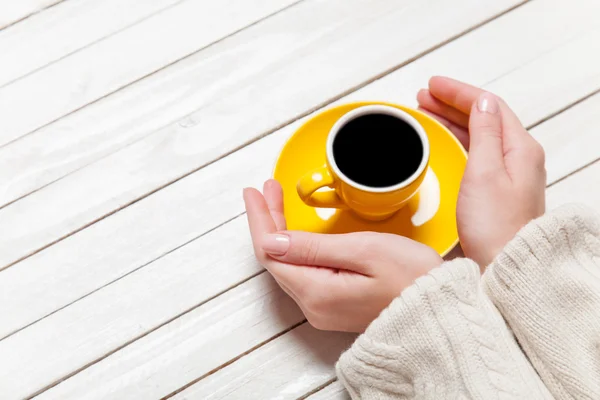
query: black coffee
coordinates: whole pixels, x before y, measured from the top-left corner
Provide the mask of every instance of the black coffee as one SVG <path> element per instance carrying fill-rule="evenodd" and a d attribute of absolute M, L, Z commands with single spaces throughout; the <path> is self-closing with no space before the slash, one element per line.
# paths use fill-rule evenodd
<path fill-rule="evenodd" d="M 335 161 L 342 173 L 352 180 L 363 185 L 376 188 L 391 186 L 395 185 L 409 178 L 418 168 L 422 161 L 424 148 L 418 134 L 411 125 L 395 117 L 384 114 L 369 114 L 355 118 L 342 127 L 335 138 L 333 144 L 333 154 Z"/>

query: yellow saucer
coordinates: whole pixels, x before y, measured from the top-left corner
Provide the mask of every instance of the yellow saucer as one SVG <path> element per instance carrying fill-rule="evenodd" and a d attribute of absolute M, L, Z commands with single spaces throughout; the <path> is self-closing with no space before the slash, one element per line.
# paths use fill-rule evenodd
<path fill-rule="evenodd" d="M 442 255 L 446 255 L 458 242 L 456 219 L 456 206 L 460 183 L 466 165 L 467 155 L 461 144 L 445 127 L 429 116 L 419 111 L 395 104 L 375 102 L 356 102 L 335 107 L 318 114 L 301 126 L 287 142 L 279 155 L 274 172 L 274 178 L 283 185 L 285 216 L 290 230 L 299 230 L 322 233 L 344 233 L 360 231 L 371 231 L 391 233 L 405 236 L 428 245 Z M 306 173 L 326 163 L 326 140 L 330 129 L 338 119 L 348 112 L 359 107 L 372 104 L 382 104 L 398 108 L 410 114 L 422 124 L 430 140 L 430 161 L 427 175 L 418 193 L 399 211 L 393 217 L 381 222 L 368 221 L 360 218 L 350 211 L 325 208 L 317 209 L 306 205 L 298 196 L 296 186 L 299 179 Z"/>

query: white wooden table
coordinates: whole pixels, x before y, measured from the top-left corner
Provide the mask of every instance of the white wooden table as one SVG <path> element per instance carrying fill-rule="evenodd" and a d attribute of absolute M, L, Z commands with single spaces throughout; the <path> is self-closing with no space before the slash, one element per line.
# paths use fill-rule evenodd
<path fill-rule="evenodd" d="M 340 399 L 347 398 L 333 371 L 334 362 L 353 336 L 317 331 L 306 323 L 300 311 L 253 259 L 241 195 L 242 187 L 260 185 L 269 175 L 278 150 L 290 134 L 317 110 L 351 100 L 382 100 L 414 105 L 416 93 L 433 74 L 446 75 L 481 86 L 504 97 L 547 150 L 548 208 L 570 201 L 585 202 L 600 211 L 600 1 L 596 0 L 145 0 L 0 0 L 0 398 L 81 399 Z"/>

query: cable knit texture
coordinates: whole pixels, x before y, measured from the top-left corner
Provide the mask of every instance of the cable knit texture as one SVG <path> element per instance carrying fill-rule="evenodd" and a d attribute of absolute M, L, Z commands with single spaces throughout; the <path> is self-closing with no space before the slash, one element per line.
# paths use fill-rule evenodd
<path fill-rule="evenodd" d="M 510 326 L 526 354 L 550 391 L 557 399 L 600 399 L 600 224 L 596 216 L 583 206 L 569 205 L 558 209 L 548 215 L 533 222 L 520 231 L 486 271 L 483 281 L 485 289 Z"/>
<path fill-rule="evenodd" d="M 550 397 L 542 390 L 537 374 L 523 358 L 517 345 L 497 310 L 481 289 L 479 267 L 470 260 L 460 259 L 447 263 L 424 277 L 420 278 L 386 309 L 381 315 L 340 359 L 338 365 L 338 375 L 354 398 L 380 399 L 405 398 L 441 399 L 541 399 Z"/>
<path fill-rule="evenodd" d="M 520 231 L 491 265 L 481 279 L 478 266 L 470 260 L 459 259 L 448 262 L 419 279 L 388 307 L 341 357 L 337 365 L 338 376 L 354 399 L 550 399 L 600 399 L 600 225 L 589 211 L 579 206 L 565 206 L 531 223 Z"/>

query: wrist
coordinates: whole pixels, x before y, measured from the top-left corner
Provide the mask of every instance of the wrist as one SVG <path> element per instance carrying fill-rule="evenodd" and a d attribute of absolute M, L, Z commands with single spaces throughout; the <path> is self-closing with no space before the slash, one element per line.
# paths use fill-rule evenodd
<path fill-rule="evenodd" d="M 600 225 L 597 215 L 588 208 L 578 204 L 567 204 L 556 209 L 543 216 L 533 220 L 518 231 L 515 235 L 491 261 L 489 266 L 494 268 L 496 272 L 512 273 L 519 271 L 531 270 L 536 266 L 546 269 L 550 269 L 560 255 L 575 256 L 578 251 L 589 252 L 588 242 L 597 241 L 600 236 Z"/>

